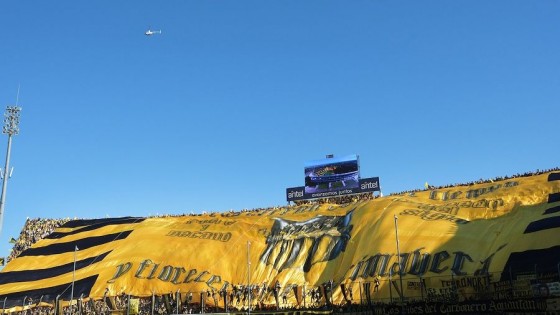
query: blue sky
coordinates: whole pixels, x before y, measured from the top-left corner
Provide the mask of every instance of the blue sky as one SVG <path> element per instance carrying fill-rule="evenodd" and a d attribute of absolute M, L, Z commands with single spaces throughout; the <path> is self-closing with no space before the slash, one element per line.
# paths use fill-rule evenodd
<path fill-rule="evenodd" d="M 90 218 L 234 210 L 286 204 L 285 188 L 304 185 L 303 162 L 323 158 L 327 154 L 338 156 L 359 154 L 362 177 L 379 176 L 384 194 L 423 187 L 426 181 L 436 186 L 559 166 L 558 126 L 560 89 L 560 1 L 290 1 L 213 1 L 6 1 L 2 2 L 0 13 L 0 106 L 14 105 L 20 84 L 21 132 L 14 138 L 11 161 L 15 171 L 9 182 L 3 227 L 0 236 L 0 256 L 9 255 L 9 237 L 17 237 L 27 217 Z M 7 136 L 1 135 L 0 160 L 3 166 Z M 144 36 L 146 29 L 162 30 L 162 35 Z"/>

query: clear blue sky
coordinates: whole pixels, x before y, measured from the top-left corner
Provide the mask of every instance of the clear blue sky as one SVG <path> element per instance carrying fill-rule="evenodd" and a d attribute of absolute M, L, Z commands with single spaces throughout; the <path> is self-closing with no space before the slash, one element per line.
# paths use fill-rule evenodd
<path fill-rule="evenodd" d="M 234 210 L 286 204 L 285 188 L 304 185 L 304 161 L 358 153 L 362 177 L 379 176 L 384 194 L 423 187 L 425 181 L 436 186 L 559 166 L 560 68 L 560 1 L 326 1 L 276 0 L 232 1 L 35 1 L 7 0 L 0 6 L 0 108 L 14 104 L 20 84 L 21 133 L 14 138 L 11 164 L 16 168 L 9 182 L 3 227 L 0 236 L 0 257 L 9 255 L 9 237 L 17 237 L 27 217 L 90 218 Z M 7 135 L 0 136 L 0 161 L 3 166 Z M 162 30 L 162 35 L 144 36 L 146 29 Z"/>

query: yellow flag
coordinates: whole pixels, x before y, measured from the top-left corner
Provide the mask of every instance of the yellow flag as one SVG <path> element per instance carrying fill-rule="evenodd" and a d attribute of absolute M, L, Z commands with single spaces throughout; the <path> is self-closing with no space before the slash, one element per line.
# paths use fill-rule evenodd
<path fill-rule="evenodd" d="M 133 299 L 130 299 L 130 314 L 135 315 L 139 313 L 139 299 L 135 298 L 131 298 Z"/>

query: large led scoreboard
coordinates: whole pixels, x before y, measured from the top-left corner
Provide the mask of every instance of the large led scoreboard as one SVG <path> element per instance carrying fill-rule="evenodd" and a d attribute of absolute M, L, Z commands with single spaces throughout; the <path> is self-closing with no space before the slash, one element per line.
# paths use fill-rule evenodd
<path fill-rule="evenodd" d="M 324 159 L 304 162 L 305 186 L 294 187 L 286 189 L 287 201 L 292 201 L 330 197 L 376 191 L 380 191 L 379 177 L 365 178 L 360 178 L 359 157 L 356 155 L 347 155 L 349 156 L 337 157 L 330 156 Z"/>

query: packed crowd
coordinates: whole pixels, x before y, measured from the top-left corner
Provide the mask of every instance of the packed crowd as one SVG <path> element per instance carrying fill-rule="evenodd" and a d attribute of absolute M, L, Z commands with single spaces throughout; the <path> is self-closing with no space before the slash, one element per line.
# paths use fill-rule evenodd
<path fill-rule="evenodd" d="M 56 307 L 56 301 L 45 301 L 41 304 L 29 299 L 24 302 L 24 309 L 19 308 L 15 315 L 94 315 L 127 314 L 152 315 L 220 313 L 229 312 L 235 313 L 246 312 L 250 304 L 252 312 L 319 310 L 329 310 L 335 313 L 347 313 L 353 310 L 385 308 L 398 304 L 400 299 L 395 291 L 390 298 L 377 298 L 377 291 L 390 290 L 390 284 L 384 283 L 379 290 L 379 282 L 351 282 L 339 288 L 333 287 L 329 281 L 321 287 L 303 288 L 299 301 L 295 296 L 294 286 L 290 285 L 282 288 L 277 285 L 271 288 L 264 285 L 245 285 L 239 284 L 231 287 L 226 291 L 207 290 L 202 292 L 179 292 L 141 297 L 124 294 L 94 300 L 80 297 L 70 307 L 66 301 Z M 503 281 L 495 285 L 476 288 L 476 292 L 466 293 L 460 288 L 454 287 L 437 294 L 427 286 L 423 287 L 414 296 L 406 295 L 406 304 L 413 305 L 420 303 L 446 303 L 450 304 L 489 300 L 541 299 L 558 297 L 558 293 L 547 292 L 545 296 L 538 285 L 530 285 L 528 280 Z M 343 300 L 333 298 L 332 289 L 342 290 Z M 489 277 L 498 279 L 499 275 L 494 275 Z M 501 284 L 507 284 L 504 288 Z M 526 288 L 521 284 L 526 284 Z"/>
<path fill-rule="evenodd" d="M 192 292 L 177 294 L 154 295 L 150 297 L 136 297 L 123 294 L 112 297 L 106 297 L 97 300 L 77 298 L 72 306 L 60 304 L 58 312 L 55 308 L 57 301 L 50 301 L 43 303 L 29 299 L 25 300 L 23 310 L 16 311 L 16 315 L 69 315 L 73 314 L 88 315 L 99 314 L 104 315 L 113 314 L 118 310 L 128 310 L 128 314 L 150 315 L 155 314 L 159 315 L 172 314 L 192 314 L 221 312 L 228 311 L 241 311 L 246 310 L 250 299 L 253 311 L 265 311 L 283 309 L 295 309 L 294 305 L 288 302 L 287 297 L 291 287 L 278 293 L 278 306 L 273 306 L 262 303 L 263 292 L 270 293 L 268 288 L 252 285 L 252 297 L 249 297 L 248 287 L 240 284 L 228 291 L 220 292 L 213 291 L 197 292 L 196 295 L 206 302 L 194 301 Z M 321 298 L 318 288 L 309 289 L 308 308 L 320 308 Z"/>
<path fill-rule="evenodd" d="M 363 201 L 372 200 L 378 198 L 382 196 L 381 194 L 375 195 L 369 191 L 368 193 L 364 193 L 348 195 L 344 195 L 340 196 L 325 198 L 309 200 L 301 200 L 293 202 L 297 206 L 309 204 L 342 204 L 340 205 Z"/>
<path fill-rule="evenodd" d="M 10 240 L 14 245 L 10 254 L 7 260 L 8 262 L 21 254 L 26 249 L 30 247 L 35 243 L 53 232 L 57 228 L 70 220 L 69 218 L 63 219 L 43 219 L 39 218 L 33 219 L 27 218 L 23 228 L 18 238 Z"/>
<path fill-rule="evenodd" d="M 550 172 L 560 171 L 559 167 L 543 170 L 538 169 L 532 172 L 519 173 L 514 175 L 508 176 L 502 176 L 496 177 L 492 179 L 481 179 L 474 181 L 463 183 L 450 184 L 438 186 L 428 185 L 427 182 L 424 188 L 403 191 L 395 193 L 390 193 L 389 196 L 408 194 L 412 194 L 418 192 L 429 190 L 433 190 L 449 188 L 465 186 L 471 186 L 477 184 L 491 183 L 508 180 L 516 178 L 534 176 Z"/>

